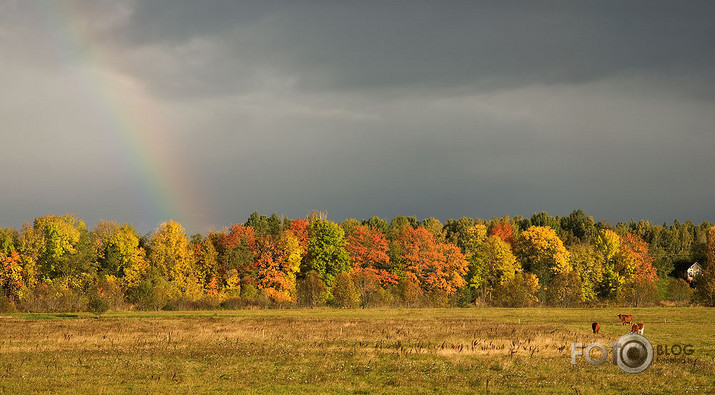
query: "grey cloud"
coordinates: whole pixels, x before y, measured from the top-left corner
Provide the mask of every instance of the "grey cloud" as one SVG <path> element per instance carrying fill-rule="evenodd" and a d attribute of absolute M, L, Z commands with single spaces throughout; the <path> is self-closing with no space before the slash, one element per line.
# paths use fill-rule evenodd
<path fill-rule="evenodd" d="M 124 48 L 131 58 L 132 51 L 153 50 L 165 57 L 163 67 L 147 74 L 146 79 L 157 91 L 172 95 L 225 92 L 229 94 L 255 88 L 266 74 L 293 81 L 296 89 L 307 91 L 341 90 L 348 91 L 414 89 L 429 91 L 436 89 L 496 89 L 534 83 L 572 83 L 592 81 L 621 73 L 643 71 L 673 75 L 699 72 L 712 82 L 714 62 L 712 48 L 715 26 L 710 22 L 715 16 L 715 5 L 707 2 L 690 3 L 688 8 L 668 2 L 600 2 L 543 4 L 494 2 L 471 3 L 449 2 L 370 3 L 278 2 L 241 3 L 229 2 L 205 3 L 172 1 L 167 4 L 160 2 L 139 2 L 131 20 L 117 36 L 128 35 Z M 190 53 L 191 42 L 206 43 L 216 49 Z M 137 75 L 142 75 L 142 65 L 136 60 L 129 65 Z M 183 86 L 177 87 L 174 72 L 184 77 Z"/>

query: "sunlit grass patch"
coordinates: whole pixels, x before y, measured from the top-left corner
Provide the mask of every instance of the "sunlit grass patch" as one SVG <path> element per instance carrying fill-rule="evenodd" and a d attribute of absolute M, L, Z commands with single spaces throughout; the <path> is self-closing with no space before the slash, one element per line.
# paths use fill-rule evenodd
<path fill-rule="evenodd" d="M 105 315 L 15 314 L 0 317 L 0 388 L 9 393 L 40 391 L 77 392 L 223 392 L 257 390 L 261 392 L 446 392 L 469 393 L 477 391 L 513 392 L 612 393 L 637 388 L 650 392 L 712 392 L 715 375 L 715 312 L 710 308 L 670 308 L 628 309 L 635 319 L 646 323 L 645 335 L 655 344 L 692 344 L 693 355 L 659 356 L 650 368 L 637 376 L 624 373 L 611 363 L 591 367 L 581 356 L 576 365 L 571 365 L 571 343 L 614 342 L 631 328 L 621 325 L 616 315 L 624 309 L 536 309 L 376 309 L 254 310 L 203 312 L 109 313 Z M 593 320 L 602 324 L 599 336 L 590 333 Z"/>

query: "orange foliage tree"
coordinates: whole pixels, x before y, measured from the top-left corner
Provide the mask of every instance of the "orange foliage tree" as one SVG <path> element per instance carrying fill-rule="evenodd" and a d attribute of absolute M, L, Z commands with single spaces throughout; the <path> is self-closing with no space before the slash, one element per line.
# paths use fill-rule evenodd
<path fill-rule="evenodd" d="M 290 222 L 289 228 L 298 241 L 303 251 L 307 251 L 310 237 L 310 227 L 308 221 L 305 219 L 295 219 Z"/>
<path fill-rule="evenodd" d="M 648 244 L 635 234 L 629 233 L 621 238 L 621 252 L 628 254 L 632 257 L 635 265 L 634 269 L 633 276 L 636 281 L 640 281 L 644 280 L 649 281 L 658 281 L 657 271 L 653 264 L 655 259 L 649 252 L 649 248 Z"/>
<path fill-rule="evenodd" d="M 500 238 L 505 242 L 509 244 L 512 249 L 514 248 L 514 230 L 512 226 L 509 222 L 501 221 L 496 223 L 490 228 L 489 232 L 489 236 L 495 236 Z"/>
<path fill-rule="evenodd" d="M 289 231 L 284 231 L 279 236 L 265 235 L 257 239 L 255 254 L 255 283 L 261 288 L 265 290 L 267 295 L 277 302 L 291 302 L 296 300 L 296 274 L 299 270 L 301 259 L 304 251 L 295 236 Z"/>
<path fill-rule="evenodd" d="M 401 265 L 408 280 L 412 281 L 424 291 L 442 291 L 449 295 L 455 293 L 458 288 L 466 284 L 463 277 L 467 272 L 468 263 L 458 247 L 450 243 L 439 242 L 434 235 L 422 227 L 415 228 L 404 227 L 397 240 L 401 254 Z"/>
<path fill-rule="evenodd" d="M 383 233 L 378 230 L 369 228 L 362 225 L 357 225 L 351 231 L 346 240 L 346 248 L 350 256 L 353 271 L 364 272 L 366 276 L 375 276 L 381 285 L 396 284 L 398 279 L 397 275 L 391 273 L 387 270 L 390 264 L 390 260 L 388 254 L 388 242 Z"/>
<path fill-rule="evenodd" d="M 4 291 L 5 295 L 12 299 L 16 299 L 18 295 L 18 291 L 24 286 L 24 271 L 21 264 L 21 258 L 16 250 L 12 250 L 6 257 L 0 251 L 0 286 Z"/>

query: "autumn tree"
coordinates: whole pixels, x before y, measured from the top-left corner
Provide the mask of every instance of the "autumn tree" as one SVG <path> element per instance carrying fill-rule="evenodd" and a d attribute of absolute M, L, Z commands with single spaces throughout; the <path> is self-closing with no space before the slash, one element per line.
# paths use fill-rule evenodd
<path fill-rule="evenodd" d="M 216 293 L 218 290 L 218 284 L 219 266 L 218 253 L 214 246 L 211 238 L 206 238 L 195 243 L 192 243 L 194 249 L 195 263 L 197 276 L 205 289 L 211 293 Z"/>
<path fill-rule="evenodd" d="M 437 219 L 433 217 L 429 217 L 431 218 L 424 219 L 421 224 L 425 229 L 434 235 L 436 240 L 440 241 L 444 241 L 445 235 L 442 223 Z"/>
<path fill-rule="evenodd" d="M 349 219 L 344 220 L 340 225 L 346 235 L 348 235 L 352 232 L 354 228 L 361 225 L 360 221 L 356 219 L 352 218 L 347 218 Z"/>
<path fill-rule="evenodd" d="M 348 235 L 346 241 L 346 248 L 350 257 L 352 269 L 373 273 L 379 281 L 381 285 L 396 284 L 398 277 L 389 271 L 390 267 L 390 259 L 388 255 L 388 242 L 384 235 L 378 230 L 369 228 L 361 225 L 356 225 Z"/>
<path fill-rule="evenodd" d="M 530 273 L 517 273 L 512 279 L 496 288 L 494 298 L 497 304 L 506 307 L 530 307 L 536 305 L 538 301 L 537 293 L 539 292 L 540 288 L 538 277 Z"/>
<path fill-rule="evenodd" d="M 362 224 L 370 229 L 379 231 L 384 235 L 386 235 L 389 229 L 389 225 L 388 222 L 381 218 L 376 216 L 374 216 L 366 220 L 362 221 Z"/>
<path fill-rule="evenodd" d="M 333 302 L 337 307 L 346 308 L 354 308 L 359 306 L 360 302 L 360 295 L 354 284 L 352 279 L 349 273 L 340 273 L 335 279 L 332 291 Z"/>
<path fill-rule="evenodd" d="M 305 275 L 302 279 L 298 280 L 297 287 L 297 298 L 299 305 L 312 308 L 324 304 L 327 296 L 327 288 L 320 276 L 316 271 L 312 270 L 305 274 Z"/>
<path fill-rule="evenodd" d="M 420 224 L 416 217 L 397 216 L 393 218 L 390 222 L 390 224 L 386 235 L 389 240 L 396 240 L 402 233 L 405 228 L 415 228 Z"/>
<path fill-rule="evenodd" d="M 653 259 L 648 252 L 648 246 L 636 236 L 631 234 L 628 234 L 619 238 L 617 251 L 613 254 L 611 259 L 606 262 L 604 273 L 604 288 L 608 291 L 607 296 L 625 297 L 626 292 L 633 296 L 633 291 L 637 286 L 645 290 L 653 287 L 645 283 L 654 283 L 657 279 L 656 271 L 652 264 Z M 628 299 L 634 299 L 632 296 Z"/>
<path fill-rule="evenodd" d="M 489 236 L 494 236 L 498 237 L 505 242 L 512 248 L 514 247 L 514 229 L 512 225 L 508 221 L 500 220 L 492 225 L 489 229 Z"/>
<path fill-rule="evenodd" d="M 25 285 L 24 278 L 24 271 L 21 262 L 20 254 L 16 250 L 12 249 L 6 256 L 5 252 L 0 252 L 0 287 L 3 291 L 3 296 L 7 297 L 11 300 L 18 300 L 19 292 Z"/>
<path fill-rule="evenodd" d="M 582 280 L 576 271 L 572 270 L 570 271 L 556 274 L 546 292 L 546 297 L 549 304 L 561 307 L 573 307 L 584 301 Z"/>
<path fill-rule="evenodd" d="M 463 253 L 467 254 L 465 247 L 468 238 L 470 238 L 466 231 L 476 224 L 473 218 L 463 217 L 458 220 L 448 219 L 444 225 L 445 237 L 447 241 L 458 246 L 462 251 Z"/>
<path fill-rule="evenodd" d="M 563 245 L 555 230 L 549 227 L 539 226 L 533 226 L 521 233 L 516 244 L 516 255 L 525 271 L 535 274 L 539 278 L 539 282 L 547 287 L 556 274 L 568 272 L 570 269 L 568 258 L 568 252 Z"/>
<path fill-rule="evenodd" d="M 385 294 L 385 290 L 381 284 L 380 278 L 375 270 L 358 268 L 352 271 L 351 275 L 359 296 L 361 307 L 365 308 L 382 301 L 381 294 Z M 396 284 L 399 281 L 395 281 Z"/>
<path fill-rule="evenodd" d="M 617 255 L 620 251 L 621 239 L 613 230 L 603 229 L 599 231 L 594 244 L 596 249 L 600 254 L 602 261 L 603 274 L 601 283 L 599 287 L 599 294 L 602 296 L 615 296 L 618 291 L 626 280 L 620 275 L 620 271 L 616 264 L 617 259 Z"/>
<path fill-rule="evenodd" d="M 643 241 L 639 236 L 629 233 L 621 238 L 621 248 L 619 252 L 622 254 L 626 254 L 632 257 L 634 266 L 632 275 L 635 280 L 644 281 L 650 281 L 654 282 L 658 280 L 657 272 L 653 265 L 655 258 L 650 254 L 648 244 Z"/>
<path fill-rule="evenodd" d="M 715 226 L 709 228 L 707 235 L 706 257 L 706 261 L 703 267 L 702 273 L 695 278 L 696 288 L 696 300 L 706 306 L 715 306 Z"/>
<path fill-rule="evenodd" d="M 307 270 L 315 270 L 328 287 L 330 289 L 337 275 L 350 270 L 350 260 L 349 255 L 345 247 L 346 245 L 344 232 L 340 226 L 330 221 L 319 218 L 314 218 L 310 225 L 310 232 L 311 236 L 308 245 L 308 255 Z"/>
<path fill-rule="evenodd" d="M 467 257 L 469 262 L 468 283 L 473 289 L 481 291 L 483 297 L 491 299 L 493 291 L 499 286 L 511 281 L 516 273 L 521 268 L 508 243 L 496 236 L 490 236 L 471 249 Z"/>
<path fill-rule="evenodd" d="M 36 259 L 44 275 L 49 279 L 62 277 L 75 287 L 79 287 L 94 276 L 94 257 L 88 231 L 83 221 L 72 214 L 66 214 L 61 217 L 52 215 L 36 218 L 33 224 L 32 231 L 30 238 L 36 252 Z"/>
<path fill-rule="evenodd" d="M 251 227 L 240 224 L 233 224 L 227 232 L 211 237 L 217 241 L 214 244 L 218 252 L 219 266 L 219 274 L 222 279 L 222 285 L 228 289 L 232 289 L 241 284 L 248 284 L 255 285 L 255 277 L 256 273 L 255 260 L 255 255 L 257 239 L 255 232 Z"/>
<path fill-rule="evenodd" d="M 18 233 L 10 228 L 6 229 L 0 228 L 0 287 L 2 290 L 0 296 L 4 295 L 12 301 L 16 301 L 19 297 L 22 289 L 25 288 L 25 277 L 26 273 L 23 267 L 21 255 L 18 251 L 20 242 Z"/>
<path fill-rule="evenodd" d="M 603 266 L 604 260 L 599 251 L 591 244 L 578 243 L 570 246 L 569 255 L 572 271 L 579 275 L 581 286 L 581 294 L 584 301 L 596 301 L 598 288 L 603 281 L 604 271 Z"/>
<path fill-rule="evenodd" d="M 104 275 L 111 275 L 122 279 L 128 273 L 138 277 L 144 274 L 147 268 L 145 251 L 139 247 L 139 237 L 132 225 L 128 224 L 119 225 L 115 222 L 101 221 L 90 234 L 90 236 L 94 247 L 97 253 L 100 273 Z M 130 283 L 133 283 L 135 279 L 130 279 Z M 138 271 L 142 273 L 134 273 Z"/>
<path fill-rule="evenodd" d="M 303 251 L 296 237 L 289 231 L 284 231 L 277 236 L 265 235 L 257 239 L 255 255 L 256 279 L 256 285 L 265 291 L 267 296 L 278 302 L 291 302 L 296 300 L 296 274 L 299 270 Z"/>
<path fill-rule="evenodd" d="M 450 243 L 441 243 L 436 240 L 433 234 L 421 227 L 416 228 L 405 227 L 397 241 L 401 255 L 402 268 L 407 278 L 415 283 L 425 292 L 441 291 L 450 296 L 460 287 L 467 284 L 463 277 L 466 273 L 468 264 L 458 247 Z"/>
<path fill-rule="evenodd" d="M 174 221 L 169 221 L 161 224 L 154 233 L 150 241 L 151 249 L 149 255 L 149 260 L 152 268 L 156 274 L 166 279 L 171 283 L 178 287 L 181 292 L 191 297 L 197 297 L 197 288 L 198 282 L 194 268 L 194 256 L 188 239 L 182 226 Z"/>
<path fill-rule="evenodd" d="M 308 245 L 310 237 L 310 227 L 308 221 L 304 219 L 295 219 L 291 221 L 289 228 L 298 241 L 303 251 L 308 251 Z"/>

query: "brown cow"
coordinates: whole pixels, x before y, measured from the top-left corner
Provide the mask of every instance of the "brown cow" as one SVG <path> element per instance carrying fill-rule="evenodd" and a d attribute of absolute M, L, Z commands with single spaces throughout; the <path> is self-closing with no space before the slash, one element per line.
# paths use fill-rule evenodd
<path fill-rule="evenodd" d="M 642 335 L 643 335 L 644 327 L 644 323 L 640 322 L 632 325 L 631 333 L 639 333 Z"/>
<path fill-rule="evenodd" d="M 628 315 L 618 314 L 618 316 L 622 323 L 622 325 L 631 324 L 632 324 L 632 315 Z"/>
<path fill-rule="evenodd" d="M 592 329 L 594 334 L 598 334 L 600 329 L 600 325 L 596 322 L 593 322 L 592 325 Z"/>

